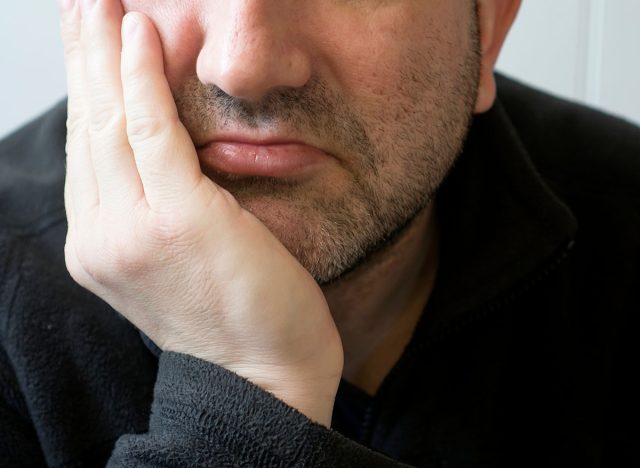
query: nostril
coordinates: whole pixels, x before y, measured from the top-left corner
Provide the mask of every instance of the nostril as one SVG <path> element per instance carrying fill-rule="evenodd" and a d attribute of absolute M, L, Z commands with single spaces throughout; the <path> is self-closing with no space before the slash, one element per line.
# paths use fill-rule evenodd
<path fill-rule="evenodd" d="M 293 42 L 290 37 L 280 39 L 270 31 L 263 28 L 256 31 L 231 31 L 227 38 L 213 35 L 207 38 L 197 59 L 197 75 L 203 83 L 217 86 L 229 95 L 251 101 L 259 100 L 275 88 L 304 86 L 311 77 L 311 61 L 307 53 Z"/>

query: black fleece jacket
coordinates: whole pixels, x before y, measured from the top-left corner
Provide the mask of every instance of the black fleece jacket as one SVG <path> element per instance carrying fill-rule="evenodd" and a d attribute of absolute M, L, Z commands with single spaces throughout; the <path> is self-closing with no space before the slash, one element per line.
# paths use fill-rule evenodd
<path fill-rule="evenodd" d="M 74 284 L 64 268 L 63 249 L 66 227 L 63 198 L 65 122 L 65 102 L 0 143 L 0 465 L 5 466 L 263 466 L 397 466 L 401 463 L 432 467 L 640 467 L 638 388 L 640 289 L 640 130 L 632 125 L 499 78 L 499 100 L 491 111 L 475 119 L 463 153 L 437 194 L 437 207 L 441 229 L 440 266 L 434 292 L 407 348 L 370 403 L 357 441 L 315 424 L 268 393 L 220 367 L 186 355 L 165 352 L 156 358 L 135 328 L 96 297 Z"/>

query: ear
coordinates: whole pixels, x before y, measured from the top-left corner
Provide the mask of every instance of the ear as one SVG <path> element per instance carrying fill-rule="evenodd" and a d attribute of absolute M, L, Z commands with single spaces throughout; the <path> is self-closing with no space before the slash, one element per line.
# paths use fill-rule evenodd
<path fill-rule="evenodd" d="M 480 79 L 478 93 L 475 108 L 475 113 L 483 113 L 491 108 L 496 98 L 496 85 L 494 75 L 494 69 L 498 56 L 508 32 L 520 7 L 521 0 L 478 0 L 477 5 L 478 24 L 480 37 L 481 57 Z"/>

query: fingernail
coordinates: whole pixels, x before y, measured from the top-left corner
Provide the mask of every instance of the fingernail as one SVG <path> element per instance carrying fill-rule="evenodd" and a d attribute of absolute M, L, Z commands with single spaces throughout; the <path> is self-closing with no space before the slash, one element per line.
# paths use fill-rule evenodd
<path fill-rule="evenodd" d="M 129 14 L 124 15 L 122 28 L 123 34 L 125 40 L 130 40 L 134 37 L 136 32 L 138 28 L 139 22 L 135 15 Z"/>
<path fill-rule="evenodd" d="M 81 5 L 82 13 L 85 14 L 89 13 L 96 2 L 96 0 L 81 0 Z"/>

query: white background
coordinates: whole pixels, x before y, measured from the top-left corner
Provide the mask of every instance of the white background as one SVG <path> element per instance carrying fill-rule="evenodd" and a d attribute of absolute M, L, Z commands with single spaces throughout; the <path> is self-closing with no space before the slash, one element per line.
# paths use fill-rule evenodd
<path fill-rule="evenodd" d="M 560 95 L 598 107 L 640 123 L 640 0 L 523 0 L 523 6 L 498 64 L 498 68 L 522 80 Z M 58 33 L 57 8 L 56 0 L 5 0 L 0 17 L 0 137 L 49 107 L 66 93 L 61 45 Z"/>
<path fill-rule="evenodd" d="M 525 81 L 566 97 L 621 115 L 640 124 L 640 0 L 523 0 L 522 8 L 498 64 L 498 68 Z"/>

